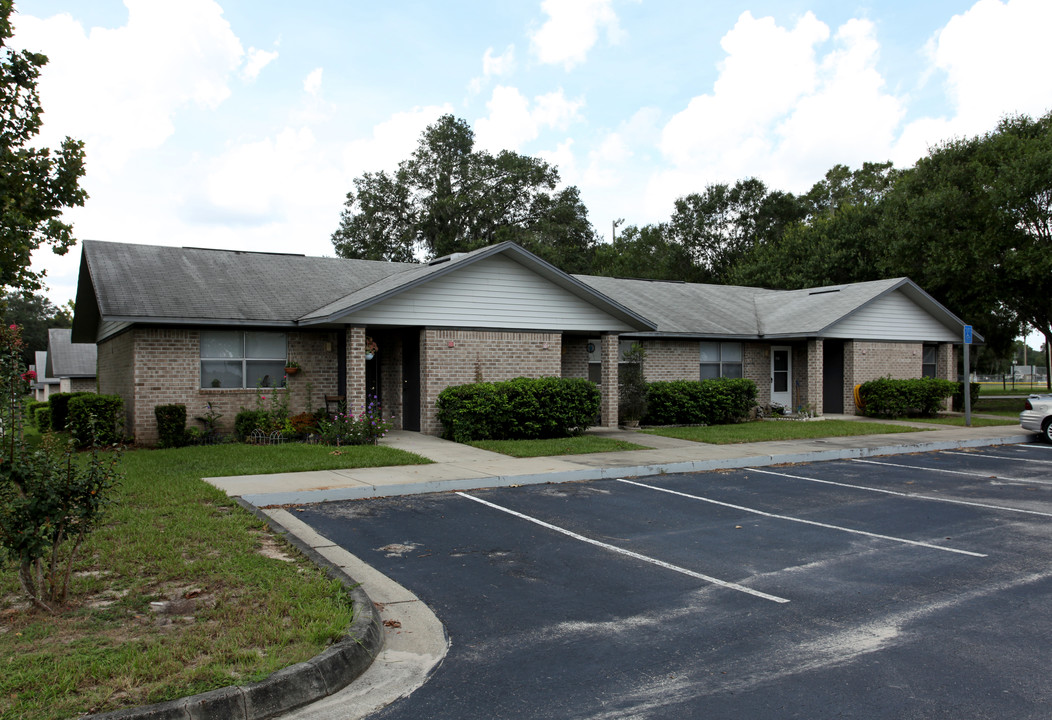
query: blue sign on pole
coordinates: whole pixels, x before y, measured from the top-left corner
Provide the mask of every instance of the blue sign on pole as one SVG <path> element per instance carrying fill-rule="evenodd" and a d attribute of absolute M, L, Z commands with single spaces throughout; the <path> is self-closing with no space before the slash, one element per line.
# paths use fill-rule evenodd
<path fill-rule="evenodd" d="M 973 327 L 970 325 L 964 325 L 964 331 L 963 342 L 967 344 L 972 344 L 973 340 Z"/>

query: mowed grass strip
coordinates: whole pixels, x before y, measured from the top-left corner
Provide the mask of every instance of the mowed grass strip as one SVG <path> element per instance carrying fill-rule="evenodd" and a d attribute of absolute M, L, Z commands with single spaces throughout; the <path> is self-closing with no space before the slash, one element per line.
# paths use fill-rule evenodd
<path fill-rule="evenodd" d="M 653 428 L 642 431 L 651 434 L 711 444 L 728 444 L 770 441 L 910 432 L 916 432 L 918 428 L 895 424 L 844 420 L 813 420 L 805 421 L 783 420 L 764 420 L 730 425 Z"/>
<path fill-rule="evenodd" d="M 985 417 L 976 416 L 974 412 L 984 412 L 982 411 L 974 411 L 970 421 L 972 427 L 1006 426 L 1019 425 L 1018 413 L 1015 413 L 1015 419 L 1011 419 L 1007 416 L 1003 418 Z M 928 417 L 910 418 L 911 422 L 951 426 L 965 426 L 965 419 L 963 415 L 941 415 L 937 417 Z"/>
<path fill-rule="evenodd" d="M 647 447 L 629 442 L 585 435 L 568 438 L 529 440 L 486 440 L 474 441 L 468 444 L 475 447 L 519 458 L 538 457 L 637 450 L 648 449 Z"/>
<path fill-rule="evenodd" d="M 344 588 L 267 530 L 266 526 L 221 492 L 199 479 L 203 476 L 258 473 L 427 462 L 423 458 L 382 447 L 273 446 L 221 445 L 164 450 L 127 451 L 122 462 L 125 479 L 102 526 L 85 542 L 74 570 L 68 605 L 56 616 L 31 609 L 20 597 L 14 566 L 7 561 L 0 572 L 0 657 L 4 658 L 0 686 L 0 718 L 57 719 L 168 700 L 229 685 L 260 680 L 278 669 L 308 659 L 342 636 L 355 614 Z"/>

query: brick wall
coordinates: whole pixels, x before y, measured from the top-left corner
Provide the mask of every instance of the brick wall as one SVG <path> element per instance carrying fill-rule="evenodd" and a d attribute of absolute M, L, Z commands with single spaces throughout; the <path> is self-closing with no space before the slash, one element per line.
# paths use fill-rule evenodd
<path fill-rule="evenodd" d="M 122 397 L 125 417 L 125 431 L 129 436 L 134 434 L 134 425 L 135 401 L 133 380 L 134 332 L 126 332 L 99 344 L 97 348 L 97 376 L 99 392 L 103 394 L 114 394 Z"/>
<path fill-rule="evenodd" d="M 122 395 L 127 416 L 127 432 L 139 444 L 153 444 L 158 440 L 154 407 L 167 404 L 184 404 L 187 409 L 188 427 L 201 427 L 194 418 L 203 414 L 210 402 L 215 411 L 223 414 L 218 423 L 222 432 L 232 432 L 236 415 L 242 408 L 256 408 L 258 396 L 263 396 L 268 406 L 279 396 L 288 395 L 291 414 L 324 406 L 323 395 L 335 393 L 337 357 L 334 332 L 286 332 L 288 355 L 302 366 L 301 372 L 289 377 L 288 388 L 246 389 L 200 387 L 200 333 L 196 330 L 184 329 L 139 328 L 99 344 L 99 392 Z"/>
<path fill-rule="evenodd" d="M 589 375 L 587 346 L 589 339 L 584 337 L 576 336 L 564 336 L 562 340 L 561 353 L 561 376 L 565 378 L 583 378 L 587 379 Z"/>
<path fill-rule="evenodd" d="M 686 380 L 698 380 L 700 376 L 700 354 L 698 341 L 682 340 L 647 340 L 642 343 L 647 354 L 643 364 L 645 378 L 648 382 Z"/>
<path fill-rule="evenodd" d="M 847 341 L 845 345 L 844 353 L 845 397 L 845 412 L 849 414 L 858 414 L 853 395 L 855 385 L 884 377 L 899 379 L 918 378 L 922 376 L 922 343 L 902 343 L 854 341 Z"/>
<path fill-rule="evenodd" d="M 496 332 L 426 329 L 423 334 L 421 353 L 421 431 L 428 434 L 440 434 L 441 428 L 436 416 L 437 395 L 446 387 L 482 381 L 491 382 L 523 377 L 559 376 L 561 369 L 561 337 L 558 333 Z"/>

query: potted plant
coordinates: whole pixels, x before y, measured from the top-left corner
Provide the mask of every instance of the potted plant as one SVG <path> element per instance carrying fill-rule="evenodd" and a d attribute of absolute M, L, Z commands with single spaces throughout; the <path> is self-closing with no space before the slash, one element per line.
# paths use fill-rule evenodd
<path fill-rule="evenodd" d="M 296 361 L 291 359 L 286 361 L 284 370 L 285 370 L 286 375 L 291 376 L 297 374 L 301 369 L 300 364 Z"/>
<path fill-rule="evenodd" d="M 375 355 L 378 351 L 378 347 L 375 341 L 370 336 L 366 336 L 365 341 L 365 360 L 372 360 Z"/>

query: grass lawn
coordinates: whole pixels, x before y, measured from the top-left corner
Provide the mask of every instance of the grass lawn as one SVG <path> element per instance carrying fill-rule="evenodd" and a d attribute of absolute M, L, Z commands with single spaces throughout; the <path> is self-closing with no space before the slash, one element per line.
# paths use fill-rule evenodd
<path fill-rule="evenodd" d="M 719 426 L 700 426 L 648 429 L 646 433 L 705 443 L 726 444 L 782 440 L 909 432 L 918 430 L 907 426 L 846 420 L 824 420 L 806 421 L 769 420 Z"/>
<path fill-rule="evenodd" d="M 910 418 L 910 422 L 955 426 L 965 426 L 965 419 L 963 415 L 942 415 L 932 418 L 924 417 Z M 978 417 L 973 413 L 971 420 L 971 427 L 1005 426 L 1018 425 L 1018 413 L 1014 413 L 1015 417 L 1014 419 L 1007 417 L 1003 419 L 986 417 Z"/>
<path fill-rule="evenodd" d="M 259 680 L 278 669 L 310 658 L 342 635 L 355 613 L 342 587 L 268 531 L 267 527 L 222 493 L 199 479 L 204 476 L 427 462 L 421 458 L 382 447 L 347 447 L 334 456 L 332 447 L 291 445 L 265 447 L 221 445 L 163 450 L 127 451 L 121 464 L 125 478 L 104 523 L 81 547 L 66 607 L 55 616 L 30 608 L 20 595 L 15 571 L 9 561 L 0 566 L 0 657 L 7 658 L 0 681 L 0 718 L 56 719 L 171 699 L 229 685 Z M 151 608 L 151 602 L 170 603 L 161 611 Z"/>
<path fill-rule="evenodd" d="M 1045 382 L 1039 382 L 1031 384 L 1024 384 L 1016 383 L 1014 387 L 1010 382 L 1006 385 L 996 381 L 996 383 L 980 383 L 980 397 L 988 395 L 1015 395 L 1026 396 L 1032 394 L 1045 394 L 1049 392 Z"/>
<path fill-rule="evenodd" d="M 498 440 L 476 441 L 467 444 L 478 448 L 520 458 L 592 453 L 648 449 L 643 446 L 623 441 L 585 435 L 575 437 L 538 440 Z"/>
<path fill-rule="evenodd" d="M 1025 400 L 1024 396 L 1009 398 L 997 398 L 981 397 L 972 408 L 973 413 L 996 415 L 1018 418 L 1019 413 L 1023 411 Z"/>

